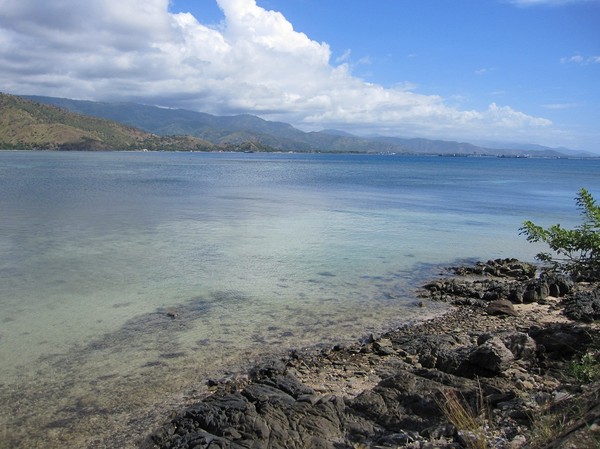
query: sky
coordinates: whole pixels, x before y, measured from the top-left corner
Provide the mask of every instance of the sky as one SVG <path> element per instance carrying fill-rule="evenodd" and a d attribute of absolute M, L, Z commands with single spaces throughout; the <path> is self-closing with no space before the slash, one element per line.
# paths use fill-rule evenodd
<path fill-rule="evenodd" d="M 340 129 L 359 135 L 376 134 L 476 142 L 519 142 L 600 152 L 600 0 L 82 0 L 0 0 L 0 91 L 15 94 L 43 95 L 101 101 L 131 101 L 173 108 L 182 108 L 222 115 L 252 113 L 265 119 L 287 122 L 303 130 Z"/>

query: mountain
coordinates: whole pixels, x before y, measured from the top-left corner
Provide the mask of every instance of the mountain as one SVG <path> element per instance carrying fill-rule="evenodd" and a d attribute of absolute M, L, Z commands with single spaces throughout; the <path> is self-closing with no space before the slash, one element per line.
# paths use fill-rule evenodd
<path fill-rule="evenodd" d="M 42 149 L 65 150 L 103 150 L 168 149 L 208 150 L 214 149 L 215 145 L 197 138 L 186 136 L 162 137 L 109 120 L 77 114 L 61 108 L 36 102 L 16 96 L 0 93 L 0 149 Z"/>
<path fill-rule="evenodd" d="M 440 153 L 433 146 L 426 148 L 413 145 L 409 139 L 382 138 L 376 139 L 358 137 L 346 132 L 335 130 L 327 130 L 315 132 L 304 132 L 286 123 L 268 121 L 252 115 L 220 116 L 180 109 L 170 109 L 132 103 L 115 103 L 97 102 L 38 96 L 27 96 L 26 98 L 39 102 L 53 105 L 83 114 L 117 121 L 159 135 L 168 135 L 172 134 L 189 135 L 204 139 L 216 145 L 239 146 L 252 142 L 280 151 L 361 152 L 411 153 Z M 460 148 L 449 144 L 441 152 L 458 153 Z M 478 154 L 484 154 L 483 150 Z"/>
<path fill-rule="evenodd" d="M 530 157 L 528 156 L 555 158 L 560 157 L 566 157 L 565 153 L 553 148 L 539 146 L 535 149 L 530 147 L 524 148 L 516 146 L 508 146 L 492 147 L 476 145 L 471 143 L 417 138 L 405 139 L 407 138 L 385 137 L 373 137 L 370 139 L 382 142 L 394 143 L 410 148 L 417 153 L 437 154 L 446 155 L 474 155 L 493 156 L 516 157 Z"/>
<path fill-rule="evenodd" d="M 206 140 L 216 145 L 223 145 L 231 147 L 251 141 L 282 150 L 296 143 L 304 133 L 288 124 L 280 122 L 273 122 L 264 120 L 252 115 L 220 116 L 180 109 L 171 109 L 133 103 L 111 103 L 76 100 L 61 98 L 34 96 L 23 96 L 26 98 L 38 102 L 56 106 L 81 114 L 112 120 L 141 129 L 147 132 L 163 136 L 172 135 L 190 135 Z M 297 150 L 311 150 L 302 143 Z"/>
<path fill-rule="evenodd" d="M 536 144 L 528 144 L 511 142 L 484 141 L 476 143 L 488 148 L 497 149 L 504 149 L 508 148 L 526 151 L 532 154 L 536 154 L 550 150 L 561 154 L 568 157 L 580 157 L 584 158 L 591 157 L 598 157 L 597 154 L 585 151 L 580 151 L 562 147 L 553 148 Z"/>
<path fill-rule="evenodd" d="M 218 116 L 205 113 L 179 109 L 172 109 L 134 103 L 114 103 L 74 100 L 62 98 L 34 96 L 24 96 L 30 100 L 67 109 L 72 112 L 114 121 L 160 136 L 185 135 L 208 142 L 216 149 L 263 151 L 361 152 L 416 154 L 464 155 L 522 157 L 526 156 L 549 157 L 565 157 L 569 150 L 544 147 L 520 147 L 516 145 L 498 146 L 477 145 L 469 143 L 418 138 L 405 138 L 381 136 L 360 137 L 343 131 L 329 129 L 316 132 L 304 132 L 286 123 L 265 120 L 253 115 Z"/>

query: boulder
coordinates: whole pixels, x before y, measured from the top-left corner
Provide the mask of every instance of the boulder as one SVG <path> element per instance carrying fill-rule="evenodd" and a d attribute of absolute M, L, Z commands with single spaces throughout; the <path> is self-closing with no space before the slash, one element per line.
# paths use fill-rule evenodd
<path fill-rule="evenodd" d="M 352 400 L 348 401 L 348 407 L 355 412 L 382 427 L 396 432 L 400 429 L 407 431 L 414 430 L 418 431 L 435 425 L 441 417 L 442 413 L 437 404 L 435 399 L 443 385 L 435 381 L 419 376 L 407 371 L 401 370 L 398 373 L 383 380 L 373 389 L 364 392 Z"/>
<path fill-rule="evenodd" d="M 514 304 L 521 304 L 524 302 L 524 298 L 525 288 L 522 284 L 519 284 L 510 289 L 508 296 L 508 300 L 512 302 Z"/>
<path fill-rule="evenodd" d="M 382 356 L 391 355 L 395 353 L 391 340 L 387 339 L 379 339 L 373 343 L 373 348 L 377 354 Z"/>
<path fill-rule="evenodd" d="M 565 359 L 570 357 L 577 352 L 589 345 L 591 338 L 589 332 L 586 328 L 575 326 L 571 324 L 559 324 L 542 328 L 533 328 L 529 330 L 529 334 L 535 341 L 538 347 L 538 352 L 544 353 L 546 357 L 553 359 Z"/>
<path fill-rule="evenodd" d="M 574 284 L 572 280 L 566 276 L 558 273 L 550 272 L 545 272 L 541 274 L 541 279 L 548 285 L 549 295 L 556 297 L 561 297 L 570 293 L 573 288 Z"/>
<path fill-rule="evenodd" d="M 527 284 L 523 293 L 523 303 L 543 302 L 549 295 L 549 288 L 547 283 L 542 279 L 537 279 L 532 281 Z"/>
<path fill-rule="evenodd" d="M 591 322 L 600 319 L 600 288 L 593 291 L 580 292 L 568 297 L 563 300 L 564 310 L 565 315 L 575 321 Z"/>
<path fill-rule="evenodd" d="M 490 303 L 486 308 L 486 312 L 491 315 L 498 315 L 519 316 L 510 300 L 498 300 Z"/>
<path fill-rule="evenodd" d="M 449 351 L 438 351 L 437 355 L 435 368 L 443 372 L 454 375 L 469 378 L 474 378 L 478 376 L 487 377 L 493 377 L 503 372 L 509 368 L 511 363 L 515 358 L 513 354 L 498 337 L 491 337 L 476 347 L 461 347 L 455 350 Z"/>
<path fill-rule="evenodd" d="M 250 385 L 240 392 L 231 394 L 219 393 L 190 408 L 183 414 L 172 421 L 172 425 L 152 435 L 151 443 L 155 446 L 173 449 L 193 448 L 198 449 L 210 449 L 219 447 L 242 448 L 290 448 L 307 449 L 311 448 L 334 449 L 334 443 L 344 435 L 343 428 L 344 403 L 341 399 L 333 397 L 312 404 L 303 400 L 297 401 L 287 394 L 272 387 L 255 383 Z"/>
<path fill-rule="evenodd" d="M 510 367 L 510 363 L 514 360 L 514 355 L 504 344 L 500 338 L 496 337 L 492 337 L 484 343 L 475 348 L 469 355 L 468 361 L 474 366 L 474 373 L 482 376 L 491 377 L 501 373 Z"/>
<path fill-rule="evenodd" d="M 524 332 L 513 331 L 510 331 L 499 334 L 498 336 L 506 347 L 510 350 L 514 357 L 521 360 L 534 361 L 536 356 L 537 345 L 534 339 Z"/>

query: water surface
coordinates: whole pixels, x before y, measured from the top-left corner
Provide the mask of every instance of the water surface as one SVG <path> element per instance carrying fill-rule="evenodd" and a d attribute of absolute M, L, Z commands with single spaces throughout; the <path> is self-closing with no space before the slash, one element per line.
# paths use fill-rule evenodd
<path fill-rule="evenodd" d="M 600 198 L 600 161 L 529 159 L 418 157 L 356 155 L 0 152 L 0 447 L 134 447 L 134 436 L 143 434 L 170 409 L 202 393 L 202 381 L 286 348 L 347 341 L 439 311 L 439 306 L 415 307 L 414 288 L 440 264 L 452 264 L 458 259 L 512 257 L 530 260 L 540 248 L 525 243 L 517 229 L 526 218 L 544 225 L 559 222 L 569 227 L 578 221 L 573 198 L 582 186 Z M 152 412 L 163 404 L 163 414 Z"/>

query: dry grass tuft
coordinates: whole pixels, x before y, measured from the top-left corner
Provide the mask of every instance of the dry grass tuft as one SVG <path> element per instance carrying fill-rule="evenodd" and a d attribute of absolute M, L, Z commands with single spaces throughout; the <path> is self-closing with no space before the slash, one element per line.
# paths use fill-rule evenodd
<path fill-rule="evenodd" d="M 442 398 L 436 400 L 438 405 L 450 423 L 455 427 L 462 442 L 468 449 L 488 449 L 486 432 L 487 424 L 483 411 L 483 397 L 480 393 L 480 399 L 478 409 L 474 411 L 470 406 L 464 404 L 465 401 L 460 399 L 454 390 L 443 390 L 441 393 Z"/>

